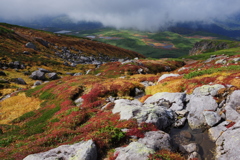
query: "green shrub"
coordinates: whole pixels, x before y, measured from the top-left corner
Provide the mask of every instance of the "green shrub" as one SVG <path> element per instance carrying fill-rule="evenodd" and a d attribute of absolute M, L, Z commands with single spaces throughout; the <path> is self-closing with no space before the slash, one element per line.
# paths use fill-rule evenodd
<path fill-rule="evenodd" d="M 18 123 L 27 119 L 28 118 L 35 116 L 35 112 L 31 111 L 29 112 L 28 112 L 17 118 L 12 121 L 14 123 Z"/>

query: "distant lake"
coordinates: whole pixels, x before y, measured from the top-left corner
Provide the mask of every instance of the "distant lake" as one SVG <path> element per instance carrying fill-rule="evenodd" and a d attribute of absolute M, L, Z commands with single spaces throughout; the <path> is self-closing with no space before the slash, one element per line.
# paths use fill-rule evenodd
<path fill-rule="evenodd" d="M 97 37 L 95 36 L 85 36 L 88 38 L 95 39 Z"/>
<path fill-rule="evenodd" d="M 63 34 L 72 32 L 73 31 L 61 30 L 62 31 L 53 32 L 59 34 Z"/>

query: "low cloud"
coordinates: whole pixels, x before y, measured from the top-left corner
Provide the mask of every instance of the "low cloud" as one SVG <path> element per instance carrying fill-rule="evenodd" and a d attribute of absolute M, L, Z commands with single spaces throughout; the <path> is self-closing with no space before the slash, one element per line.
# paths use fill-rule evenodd
<path fill-rule="evenodd" d="M 75 21 L 93 21 L 100 22 L 104 25 L 119 28 L 133 28 L 141 30 L 158 30 L 156 29 L 167 27 L 180 22 L 201 21 L 204 23 L 210 23 L 214 20 L 225 20 L 240 12 L 240 0 L 234 0 L 229 1 L 221 0 L 198 0 L 148 0 L 150 1 L 142 0 L 43 0 L 39 1 L 27 0 L 1 0 L 0 11 L 0 17 L 8 20 L 32 20 L 42 16 L 48 16 L 67 15 Z"/>

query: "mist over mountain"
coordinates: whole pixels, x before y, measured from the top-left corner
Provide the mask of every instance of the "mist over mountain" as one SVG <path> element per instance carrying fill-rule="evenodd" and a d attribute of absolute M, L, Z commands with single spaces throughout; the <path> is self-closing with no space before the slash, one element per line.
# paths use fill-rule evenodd
<path fill-rule="evenodd" d="M 165 29 L 178 23 L 183 23 L 187 22 L 198 21 L 204 24 L 211 24 L 216 21 L 222 22 L 223 21 L 229 20 L 239 15 L 239 11 L 240 1 L 236 0 L 229 1 L 205 0 L 198 1 L 186 0 L 153 0 L 149 1 L 139 0 L 118 0 L 114 1 L 108 0 L 90 0 L 86 1 L 80 0 L 60 0 L 44 0 L 36 2 L 36 1 L 21 0 L 17 1 L 13 0 L 2 0 L 0 8 L 0 18 L 6 21 L 20 21 L 29 22 L 44 17 L 52 17 L 62 15 L 67 15 L 73 22 L 99 22 L 105 26 L 109 26 L 117 28 L 131 28 L 139 30 L 157 31 L 160 29 Z"/>

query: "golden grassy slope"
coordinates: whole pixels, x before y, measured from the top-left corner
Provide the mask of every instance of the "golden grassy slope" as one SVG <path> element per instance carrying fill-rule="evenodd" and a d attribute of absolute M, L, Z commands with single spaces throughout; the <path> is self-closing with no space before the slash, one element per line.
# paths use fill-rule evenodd
<path fill-rule="evenodd" d="M 18 95 L 11 97 L 1 102 L 0 103 L 0 124 L 10 124 L 13 119 L 17 118 L 25 113 L 35 110 L 40 108 L 40 104 L 41 102 L 38 98 L 30 97 L 26 97 L 25 93 L 19 93 Z"/>

